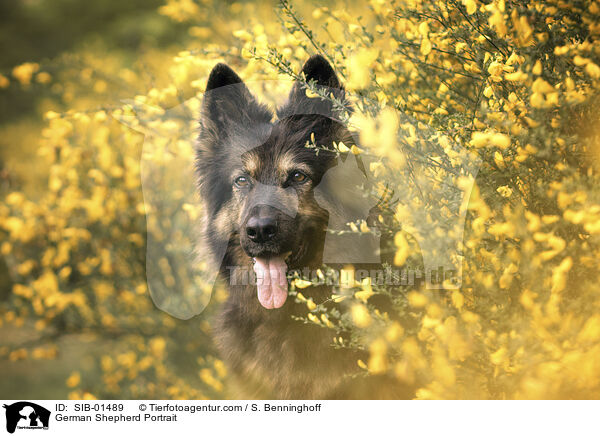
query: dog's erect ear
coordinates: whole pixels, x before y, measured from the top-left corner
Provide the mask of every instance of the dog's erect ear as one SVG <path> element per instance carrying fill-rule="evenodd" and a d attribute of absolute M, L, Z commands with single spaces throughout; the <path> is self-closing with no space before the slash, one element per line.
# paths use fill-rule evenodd
<path fill-rule="evenodd" d="M 220 136 L 226 133 L 228 127 L 234 124 L 241 126 L 251 126 L 258 122 L 269 122 L 273 116 L 267 107 L 258 103 L 240 77 L 226 64 L 220 63 L 214 67 L 209 76 L 202 106 L 202 127 L 211 129 Z"/>
<path fill-rule="evenodd" d="M 223 63 L 218 63 L 212 70 L 210 74 L 207 82 L 206 91 L 210 91 L 216 88 L 239 83 L 243 83 L 242 79 L 227 65 Z"/>
<path fill-rule="evenodd" d="M 293 87 L 289 95 L 288 100 L 278 111 L 278 117 L 281 119 L 294 115 L 307 114 L 319 114 L 334 117 L 332 102 L 317 97 L 309 98 L 306 93 L 306 90 L 302 83 L 298 82 Z M 314 81 L 319 89 L 325 91 L 326 96 L 332 94 L 338 99 L 344 100 L 344 90 L 334 70 L 328 61 L 322 55 L 313 55 L 307 60 L 302 69 L 306 82 Z"/>
<path fill-rule="evenodd" d="M 312 55 L 307 61 L 302 68 L 302 72 L 305 76 L 307 82 L 316 81 L 318 85 L 333 88 L 342 88 L 336 74 L 329 62 L 321 55 Z"/>

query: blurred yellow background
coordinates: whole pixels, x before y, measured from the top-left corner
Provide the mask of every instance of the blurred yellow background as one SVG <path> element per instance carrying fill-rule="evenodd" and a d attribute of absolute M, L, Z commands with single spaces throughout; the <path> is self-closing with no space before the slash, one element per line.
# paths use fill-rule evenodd
<path fill-rule="evenodd" d="M 225 60 L 246 80 L 295 80 L 303 62 L 317 51 L 330 60 L 353 95 L 362 144 L 349 152 L 373 154 L 380 162 L 371 168 L 378 181 L 392 174 L 410 177 L 412 160 L 426 164 L 435 183 L 449 176 L 460 187 L 459 158 L 451 143 L 477 154 L 482 163 L 467 209 L 467 222 L 459 260 L 464 272 L 461 289 L 447 293 L 408 288 L 392 299 L 395 315 L 410 322 L 391 321 L 368 301 L 373 294 L 392 296 L 388 289 L 365 282 L 353 282 L 350 313 L 328 313 L 299 292 L 294 301 L 307 307 L 306 321 L 340 333 L 332 346 L 362 349 L 368 357 L 357 362 L 356 375 L 387 374 L 420 385 L 416 398 L 598 398 L 600 394 L 600 201 L 597 98 L 600 87 L 600 2 L 530 1 L 526 5 L 502 0 L 318 2 L 255 2 L 204 0 L 17 0 L 0 3 L 0 366 L 0 395 L 4 398 L 226 398 L 227 368 L 215 353 L 209 334 L 211 310 L 185 322 L 158 310 L 149 297 L 146 282 L 146 235 L 169 239 L 169 223 L 178 216 L 195 217 L 199 211 L 174 192 L 173 208 L 155 220 L 147 218 L 140 176 L 144 137 L 134 127 L 150 122 L 163 139 L 151 143 L 157 163 L 191 153 L 195 124 L 187 119 L 161 122 L 163 112 L 189 100 L 187 108 L 193 115 L 211 67 Z M 388 205 L 397 267 L 410 264 L 415 242 L 402 232 L 419 232 L 406 225 L 408 206 L 442 216 L 451 215 L 451 204 L 414 192 L 411 205 Z M 177 273 L 167 260 L 158 263 L 167 285 Z M 394 112 L 406 113 L 415 123 L 399 123 Z M 353 223 L 352 231 L 369 231 L 363 223 Z M 155 109 L 134 111 L 135 103 Z M 430 227 L 442 237 L 448 229 Z M 222 301 L 224 292 L 215 292 L 212 298 Z M 298 290 L 311 284 L 298 280 Z M 190 235 L 176 235 L 188 244 Z"/>

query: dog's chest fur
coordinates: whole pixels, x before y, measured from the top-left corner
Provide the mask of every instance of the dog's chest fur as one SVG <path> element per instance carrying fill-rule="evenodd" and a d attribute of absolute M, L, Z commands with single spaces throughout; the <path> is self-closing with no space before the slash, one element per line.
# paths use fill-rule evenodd
<path fill-rule="evenodd" d="M 335 350 L 332 346 L 333 332 L 319 326 L 306 324 L 293 320 L 292 316 L 307 315 L 301 311 L 302 305 L 289 301 L 278 311 L 270 311 L 261 307 L 256 298 L 256 288 L 252 286 L 231 286 L 229 298 L 215 324 L 215 336 L 217 345 L 224 359 L 228 363 L 236 384 L 237 396 L 245 398 L 258 398 L 281 399 L 335 398 L 344 382 L 343 374 L 348 370 L 348 360 L 344 359 L 345 351 Z"/>

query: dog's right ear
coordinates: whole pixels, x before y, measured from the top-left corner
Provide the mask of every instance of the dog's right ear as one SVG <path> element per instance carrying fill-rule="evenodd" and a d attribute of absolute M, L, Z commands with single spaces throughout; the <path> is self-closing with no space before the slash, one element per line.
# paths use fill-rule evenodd
<path fill-rule="evenodd" d="M 306 82 L 314 82 L 318 88 L 325 91 L 326 94 L 331 95 L 345 102 L 345 92 L 331 64 L 321 55 L 313 55 L 307 60 L 302 69 L 301 73 L 304 75 Z M 320 114 L 332 117 L 336 115 L 331 102 L 318 98 L 309 98 L 306 93 L 305 86 L 298 81 L 292 88 L 287 101 L 278 111 L 278 117 L 281 119 L 294 115 L 305 114 Z"/>
<path fill-rule="evenodd" d="M 307 60 L 302 69 L 302 71 L 307 81 L 315 81 L 319 86 L 323 86 L 335 89 L 341 89 L 342 87 L 334 70 L 330 63 L 321 55 L 313 55 Z"/>
<path fill-rule="evenodd" d="M 201 123 L 204 128 L 211 129 L 220 135 L 225 133 L 229 127 L 233 124 L 250 126 L 257 122 L 269 122 L 273 116 L 267 107 L 258 103 L 242 80 L 230 67 L 223 63 L 219 63 L 212 70 L 209 76 L 202 106 L 202 114 Z"/>

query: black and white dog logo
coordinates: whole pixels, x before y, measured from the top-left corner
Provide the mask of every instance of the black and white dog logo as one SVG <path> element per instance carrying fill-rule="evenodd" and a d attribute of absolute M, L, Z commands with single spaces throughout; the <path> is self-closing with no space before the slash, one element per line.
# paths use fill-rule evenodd
<path fill-rule="evenodd" d="M 6 410 L 6 428 L 9 433 L 14 433 L 15 429 L 48 429 L 50 416 L 51 412 L 45 408 L 34 403 L 25 401 L 21 401 L 8 405 L 2 405 Z"/>

